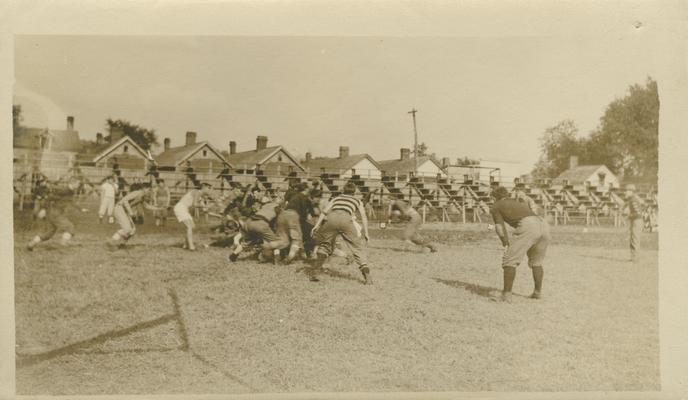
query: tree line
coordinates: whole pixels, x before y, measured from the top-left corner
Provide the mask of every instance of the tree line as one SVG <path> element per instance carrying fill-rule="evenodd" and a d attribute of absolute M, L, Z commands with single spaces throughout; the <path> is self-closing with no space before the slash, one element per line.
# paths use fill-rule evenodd
<path fill-rule="evenodd" d="M 570 156 L 577 156 L 581 165 L 605 165 L 614 173 L 625 181 L 640 182 L 656 184 L 658 171 L 658 138 L 659 100 L 657 84 L 652 78 L 648 77 L 644 85 L 636 84 L 630 86 L 626 95 L 611 102 L 607 107 L 596 128 L 586 136 L 581 137 L 574 120 L 563 120 L 546 129 L 540 139 L 541 155 L 531 174 L 535 178 L 555 178 L 569 167 Z"/>

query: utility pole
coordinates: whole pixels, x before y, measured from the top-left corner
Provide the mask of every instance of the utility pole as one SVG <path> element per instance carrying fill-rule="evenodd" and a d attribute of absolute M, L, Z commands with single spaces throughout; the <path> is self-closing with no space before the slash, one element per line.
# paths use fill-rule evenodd
<path fill-rule="evenodd" d="M 418 141 L 416 123 L 416 113 L 419 111 L 414 108 L 412 110 L 407 113 L 412 114 L 414 131 L 414 177 L 417 173 L 418 163 Z"/>

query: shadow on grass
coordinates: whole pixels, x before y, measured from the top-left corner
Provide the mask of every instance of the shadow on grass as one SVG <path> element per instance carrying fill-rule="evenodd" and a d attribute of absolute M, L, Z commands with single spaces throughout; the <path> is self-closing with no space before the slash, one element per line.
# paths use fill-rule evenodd
<path fill-rule="evenodd" d="M 69 254 L 73 249 L 86 247 L 81 243 L 70 243 L 66 245 L 63 245 L 56 242 L 41 242 L 32 249 L 34 250 L 28 250 L 26 244 L 17 243 L 16 250 L 23 250 L 27 253 L 39 253 L 43 251 L 56 252 L 60 254 Z"/>
<path fill-rule="evenodd" d="M 28 366 L 55 358 L 76 353 L 84 348 L 104 343 L 110 340 L 128 335 L 138 331 L 152 328 L 166 323 L 175 320 L 176 315 L 170 314 L 151 320 L 139 323 L 123 329 L 112 330 L 88 339 L 84 340 L 56 349 L 38 354 L 17 354 L 16 363 L 16 367 L 20 368 Z"/>
<path fill-rule="evenodd" d="M 422 248 L 410 249 L 406 248 L 386 247 L 368 246 L 369 249 L 383 250 L 388 251 L 404 253 L 410 253 L 419 254 L 423 253 Z"/>
<path fill-rule="evenodd" d="M 607 261 L 611 261 L 624 263 L 628 262 L 629 264 L 630 262 L 629 258 L 625 257 L 625 258 L 614 257 L 606 256 L 586 255 L 582 255 L 582 257 L 587 258 L 591 258 L 603 260 Z"/>
<path fill-rule="evenodd" d="M 488 298 L 492 298 L 495 292 L 499 293 L 501 290 L 496 288 L 483 286 L 476 284 L 453 280 L 446 280 L 438 278 L 431 278 L 435 281 L 455 288 L 462 288 L 474 294 Z M 525 296 L 514 293 L 511 294 L 514 296 L 526 298 L 529 296 Z"/>
<path fill-rule="evenodd" d="M 309 266 L 304 266 L 295 270 L 296 273 L 303 273 L 308 276 L 314 275 L 315 276 L 319 276 L 326 275 L 334 278 L 347 280 L 354 281 L 359 283 L 363 283 L 363 280 L 356 277 L 348 273 L 341 272 L 327 268 L 315 269 Z"/>

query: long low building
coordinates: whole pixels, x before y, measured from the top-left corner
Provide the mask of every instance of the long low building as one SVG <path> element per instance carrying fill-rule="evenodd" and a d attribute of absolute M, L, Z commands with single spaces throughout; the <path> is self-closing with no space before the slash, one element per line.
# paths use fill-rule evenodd
<path fill-rule="evenodd" d="M 395 176 L 401 178 L 406 178 L 413 175 L 421 177 L 437 177 L 438 175 L 442 177 L 447 176 L 441 164 L 433 158 L 429 156 L 421 156 L 416 158 L 410 156 L 411 150 L 403 147 L 400 151 L 400 158 L 393 160 L 378 161 L 384 176 Z"/>
<path fill-rule="evenodd" d="M 162 170 L 174 170 L 181 171 L 191 166 L 195 172 L 219 172 L 223 170 L 228 163 L 219 150 L 206 141 L 197 142 L 197 132 L 187 132 L 185 145 L 176 147 L 171 147 L 171 142 L 169 138 L 164 139 L 164 147 L 163 151 L 155 157 L 158 167 Z"/>
<path fill-rule="evenodd" d="M 268 147 L 268 136 L 258 136 L 256 139 L 256 149 L 239 152 L 236 151 L 236 142 L 232 141 L 229 144 L 229 152 L 226 156 L 226 159 L 235 170 L 240 172 L 253 171 L 261 171 L 265 174 L 278 174 L 285 175 L 291 172 L 305 172 L 304 168 L 295 157 L 282 146 L 280 145 Z"/>
<path fill-rule="evenodd" d="M 343 178 L 350 178 L 357 175 L 363 179 L 380 179 L 382 174 L 380 165 L 369 155 L 365 153 L 353 155 L 349 155 L 349 147 L 340 145 L 338 157 L 320 157 L 312 158 L 311 153 L 307 153 L 303 165 L 311 175 L 336 174 Z"/>

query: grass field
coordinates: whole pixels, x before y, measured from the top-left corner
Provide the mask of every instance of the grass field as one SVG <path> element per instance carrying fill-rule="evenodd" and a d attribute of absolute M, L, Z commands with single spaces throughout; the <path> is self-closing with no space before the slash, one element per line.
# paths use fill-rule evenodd
<path fill-rule="evenodd" d="M 102 242 L 115 231 L 114 225 L 98 225 L 94 216 L 78 216 L 75 242 L 67 248 L 47 242 L 30 254 L 23 247 L 31 236 L 27 214 L 15 213 L 15 285 L 18 394 L 119 394 L 381 391 L 659 391 L 657 234 L 643 234 L 644 250 L 640 264 L 628 263 L 626 230 L 597 227 L 584 234 L 581 227 L 553 227 L 553 242 L 548 253 L 543 300 L 526 299 L 533 289 L 528 267 L 518 267 L 513 304 L 494 303 L 488 297 L 501 287 L 500 246 L 497 237 L 483 225 L 427 226 L 424 234 L 440 242 L 440 253 L 426 254 L 397 240 L 399 229 L 374 230 L 368 251 L 375 285 L 363 286 L 357 269 L 340 258 L 332 258 L 320 283 L 309 282 L 299 264 L 274 266 L 247 259 L 231 265 L 226 260 L 227 250 L 211 248 L 192 253 L 179 248 L 182 232 L 175 222 L 164 233 L 150 224 L 150 216 L 128 248 L 109 252 Z"/>

